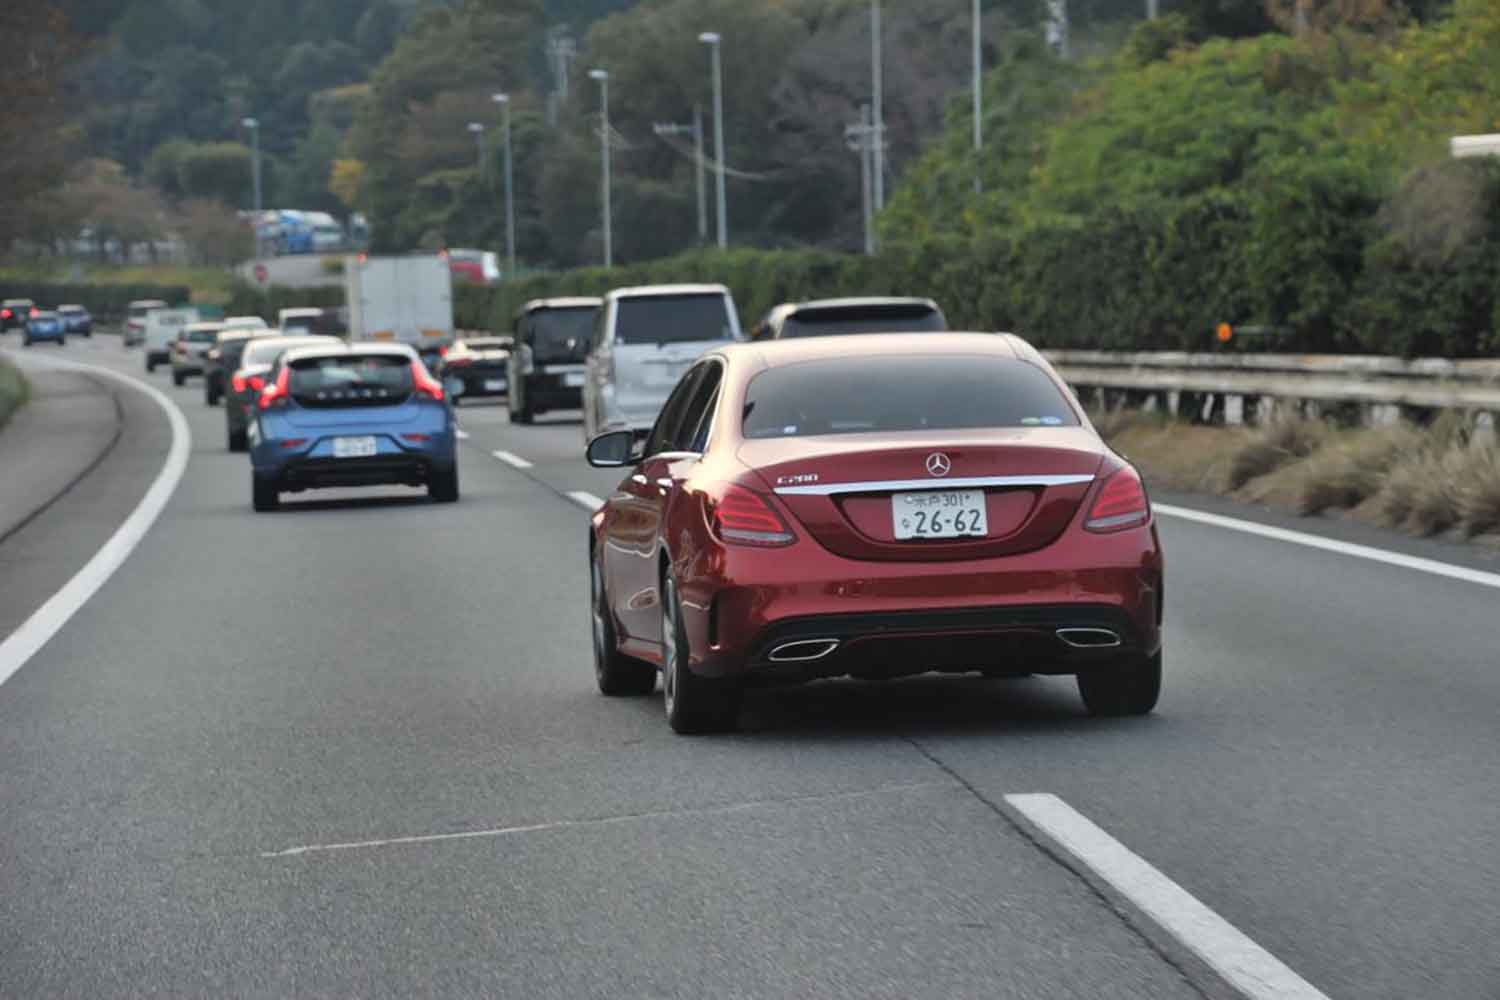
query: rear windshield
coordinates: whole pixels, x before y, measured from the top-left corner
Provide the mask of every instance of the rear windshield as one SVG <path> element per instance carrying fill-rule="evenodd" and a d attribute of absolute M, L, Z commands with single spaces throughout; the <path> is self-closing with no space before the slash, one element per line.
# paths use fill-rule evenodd
<path fill-rule="evenodd" d="M 250 342 L 250 338 L 236 338 L 218 342 L 221 362 L 233 366 L 237 366 L 247 347 Z"/>
<path fill-rule="evenodd" d="M 471 350 L 481 352 L 491 351 L 508 350 L 512 347 L 512 342 L 507 340 L 475 340 L 464 342 L 465 346 Z"/>
<path fill-rule="evenodd" d="M 783 338 L 871 333 L 944 331 L 947 327 L 944 318 L 938 310 L 923 305 L 891 305 L 887 306 L 866 306 L 803 310 L 790 315 L 785 322 L 781 334 Z"/>
<path fill-rule="evenodd" d="M 219 331 L 215 329 L 203 330 L 189 331 L 185 336 L 186 340 L 193 343 L 216 343 Z"/>
<path fill-rule="evenodd" d="M 754 439 L 874 432 L 975 429 L 997 427 L 1043 427 L 1076 426 L 1079 421 L 1064 395 L 1044 372 L 1027 362 L 984 356 L 897 356 L 873 358 L 842 358 L 773 368 L 755 377 L 748 387 L 743 416 L 744 437 Z"/>
<path fill-rule="evenodd" d="M 282 330 L 289 333 L 295 331 L 312 332 L 318 327 L 321 318 L 311 317 L 290 317 L 282 323 Z"/>
<path fill-rule="evenodd" d="M 333 356 L 298 359 L 290 364 L 289 389 L 293 397 L 327 405 L 380 403 L 407 396 L 414 386 L 411 359 L 387 354 L 376 355 L 338 354 Z"/>
<path fill-rule="evenodd" d="M 152 303 L 150 304 L 129 306 L 128 313 L 129 318 L 144 318 L 147 313 L 155 309 L 165 308 L 162 303 Z"/>
<path fill-rule="evenodd" d="M 734 339 L 726 301 L 721 294 L 622 298 L 617 302 L 616 341 L 623 344 L 655 344 L 702 341 L 720 341 Z"/>
<path fill-rule="evenodd" d="M 546 362 L 583 361 L 586 356 L 598 307 L 539 310 L 530 317 L 533 352 L 535 359 Z"/>

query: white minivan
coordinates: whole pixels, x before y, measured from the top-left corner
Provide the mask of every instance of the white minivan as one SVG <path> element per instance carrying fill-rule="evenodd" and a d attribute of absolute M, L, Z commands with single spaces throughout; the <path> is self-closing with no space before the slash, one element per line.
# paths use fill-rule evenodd
<path fill-rule="evenodd" d="M 629 429 L 643 436 L 650 431 L 665 400 L 692 362 L 705 352 L 726 342 L 743 340 L 737 310 L 729 290 L 724 285 L 665 285 L 615 289 L 607 294 L 597 316 L 586 364 L 583 394 L 584 433 L 587 440 L 606 431 Z"/>
<path fill-rule="evenodd" d="M 167 308 L 153 308 L 146 312 L 143 319 L 144 332 L 143 336 L 145 371 L 152 372 L 158 364 L 169 363 L 171 349 L 178 336 L 188 325 L 199 322 L 201 318 L 199 311 L 194 308 L 171 309 Z"/>

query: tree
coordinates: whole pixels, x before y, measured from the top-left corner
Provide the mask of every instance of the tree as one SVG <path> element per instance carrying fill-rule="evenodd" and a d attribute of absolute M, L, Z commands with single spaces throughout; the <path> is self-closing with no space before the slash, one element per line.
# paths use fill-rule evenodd
<path fill-rule="evenodd" d="M 228 266 L 251 257 L 254 252 L 254 238 L 250 227 L 221 202 L 208 199 L 189 199 L 182 206 L 177 218 L 177 228 L 195 261 L 209 266 Z"/>
<path fill-rule="evenodd" d="M 69 32 L 66 16 L 55 5 L 33 2 L 0 4 L 0 35 L 12 57 L 4 73 L 0 73 L 0 134 L 8 138 L 0 146 L 0 240 L 14 240 L 23 230 L 23 211 L 30 200 L 57 184 L 64 171 L 73 138 L 64 127 L 67 121 L 65 86 L 67 75 L 79 50 L 79 40 Z"/>
<path fill-rule="evenodd" d="M 243 205 L 248 202 L 253 183 L 252 170 L 252 151 L 243 144 L 228 142 L 189 145 L 183 149 L 178 159 L 178 186 L 182 194 L 189 198 L 213 200 L 225 205 Z"/>

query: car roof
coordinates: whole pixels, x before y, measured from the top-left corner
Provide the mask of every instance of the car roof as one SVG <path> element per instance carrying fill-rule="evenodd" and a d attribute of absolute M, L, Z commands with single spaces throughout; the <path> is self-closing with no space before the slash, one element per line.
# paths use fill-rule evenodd
<path fill-rule="evenodd" d="M 700 295 L 729 295 L 728 288 L 721 284 L 678 284 L 668 285 L 635 286 L 616 288 L 607 293 L 606 299 L 613 300 L 624 298 L 674 297 Z"/>
<path fill-rule="evenodd" d="M 219 330 L 223 324 L 218 321 L 203 321 L 187 324 L 184 328 L 184 332 L 200 332 L 212 330 L 215 331 Z"/>
<path fill-rule="evenodd" d="M 1005 333 L 934 332 L 862 334 L 834 337 L 814 337 L 729 344 L 714 352 L 738 363 L 748 363 L 767 368 L 817 361 L 835 360 L 854 357 L 917 355 L 963 355 L 988 354 L 1003 358 L 1037 361 L 1041 356 L 1031 345 L 1015 335 Z"/>
<path fill-rule="evenodd" d="M 219 343 L 235 340 L 265 339 L 273 335 L 270 331 L 247 327 L 220 328 L 218 335 Z"/>
<path fill-rule="evenodd" d="M 62 304 L 57 307 L 58 311 L 77 310 L 87 311 L 83 305 L 77 304 Z"/>
<path fill-rule="evenodd" d="M 158 307 L 166 307 L 167 303 L 163 300 L 157 299 L 147 299 L 145 300 L 134 300 L 128 303 L 127 308 Z"/>
<path fill-rule="evenodd" d="M 833 311 L 848 309 L 918 307 L 938 311 L 938 307 L 935 301 L 929 298 L 914 297 L 870 296 L 868 297 L 850 297 L 804 301 L 788 305 L 787 313 L 792 314 L 808 311 Z"/>
<path fill-rule="evenodd" d="M 338 338 L 316 335 L 280 336 L 273 333 L 271 335 L 257 338 L 262 344 L 267 343 L 275 344 L 285 349 L 295 348 L 301 346 L 318 346 L 325 343 L 334 344 L 343 344 Z"/>
<path fill-rule="evenodd" d="M 222 325 L 237 324 L 256 322 L 263 324 L 265 323 L 264 319 L 257 315 L 240 315 L 236 316 L 229 316 L 219 321 Z"/>
<path fill-rule="evenodd" d="M 520 314 L 549 309 L 598 308 L 602 306 L 604 300 L 600 297 L 556 297 L 552 298 L 530 300 L 521 307 Z"/>
<path fill-rule="evenodd" d="M 297 307 L 279 310 L 279 315 L 283 317 L 298 317 L 305 316 L 320 317 L 324 314 L 324 309 L 313 307 Z"/>
<path fill-rule="evenodd" d="M 3 299 L 3 305 L 17 304 L 26 303 L 24 304 L 34 305 L 34 300 L 22 298 Z"/>
<path fill-rule="evenodd" d="M 381 355 L 408 358 L 418 358 L 416 350 L 407 344 L 393 343 L 378 343 L 364 342 L 350 344 L 337 340 L 328 343 L 314 344 L 303 347 L 293 346 L 282 356 L 282 360 L 288 363 L 306 358 L 332 356 L 344 354 L 371 355 Z M 295 338 L 303 340 L 307 338 Z"/>

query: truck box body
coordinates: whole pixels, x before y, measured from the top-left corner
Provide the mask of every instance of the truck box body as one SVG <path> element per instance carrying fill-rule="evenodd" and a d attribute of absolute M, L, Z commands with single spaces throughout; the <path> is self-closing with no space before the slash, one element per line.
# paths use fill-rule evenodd
<path fill-rule="evenodd" d="M 452 282 L 448 261 L 438 254 L 399 257 L 349 256 L 345 263 L 346 296 L 349 312 L 349 339 L 353 342 L 364 340 L 404 343 L 414 347 L 432 367 L 440 349 L 451 343 L 454 334 Z"/>

